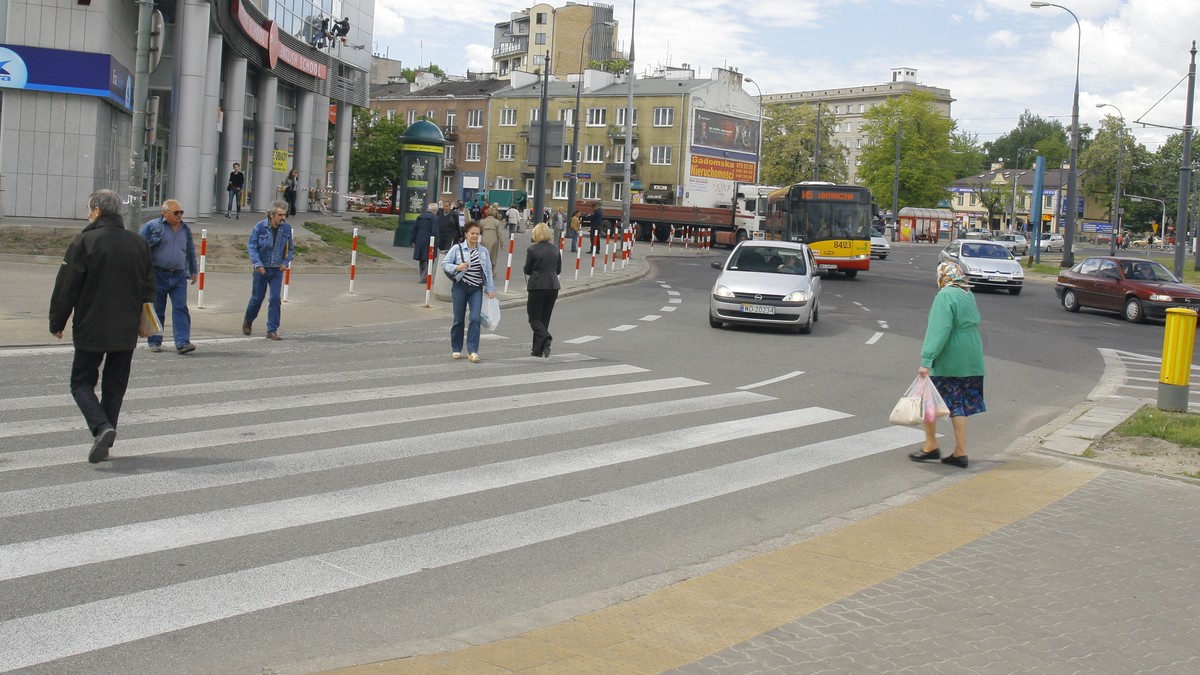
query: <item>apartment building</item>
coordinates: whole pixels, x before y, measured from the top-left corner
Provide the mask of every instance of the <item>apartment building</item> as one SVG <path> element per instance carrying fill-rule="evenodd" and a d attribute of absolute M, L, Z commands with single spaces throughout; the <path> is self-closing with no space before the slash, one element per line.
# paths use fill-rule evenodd
<path fill-rule="evenodd" d="M 559 8 L 547 3 L 540 3 L 518 12 L 511 13 L 509 20 L 495 24 L 493 40 L 493 69 L 501 79 L 509 79 L 514 72 L 544 73 L 549 58 L 551 74 L 560 77 L 581 72 L 591 60 L 602 61 L 621 55 L 616 49 L 617 24 L 614 20 L 613 6 L 600 3 L 588 4 L 569 2 Z"/>
<path fill-rule="evenodd" d="M 1021 232 L 1031 231 L 1029 224 L 1033 195 L 1034 169 L 1013 170 L 1004 168 L 997 162 L 989 172 L 956 180 L 949 189 L 951 193 L 950 207 L 959 226 L 968 229 L 1013 230 Z M 1041 197 L 1042 232 L 1062 232 L 1066 219 L 1065 201 L 1068 169 L 1045 169 Z M 1077 197 L 1077 222 L 1081 237 L 1088 238 L 1106 232 L 1110 227 L 1106 217 L 1108 207 L 1104 200 L 1080 193 Z M 990 222 L 980 194 L 985 188 L 1005 195 L 1000 212 L 993 213 Z M 1012 193 L 1015 181 L 1016 192 L 1015 228 L 1012 223 Z"/>
<path fill-rule="evenodd" d="M 953 100 L 949 90 L 921 84 L 916 81 L 916 69 L 908 67 L 898 67 L 891 70 L 891 77 L 888 82 L 874 85 L 762 95 L 761 100 L 762 105 L 781 103 L 799 105 L 823 103 L 822 125 L 832 125 L 833 139 L 847 150 L 846 157 L 849 181 L 856 184 L 857 168 L 861 162 L 862 149 L 868 141 L 864 132 L 866 111 L 890 98 L 923 91 L 933 97 L 936 110 L 950 118 Z"/>

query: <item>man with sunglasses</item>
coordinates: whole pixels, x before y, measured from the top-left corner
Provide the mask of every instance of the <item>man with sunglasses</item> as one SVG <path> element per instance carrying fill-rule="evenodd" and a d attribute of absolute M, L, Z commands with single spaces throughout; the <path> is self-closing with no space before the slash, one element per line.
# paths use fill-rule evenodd
<path fill-rule="evenodd" d="M 277 341 L 282 339 L 278 334 L 281 316 L 281 293 L 284 274 L 292 259 L 293 253 L 293 237 L 291 224 L 286 223 L 288 204 L 280 199 L 270 203 L 267 218 L 255 225 L 250 235 L 247 249 L 253 267 L 252 292 L 246 311 L 242 328 L 243 334 L 248 335 L 252 334 L 252 325 L 269 290 L 270 294 L 267 322 L 267 339 Z"/>
<path fill-rule="evenodd" d="M 187 304 L 188 284 L 195 284 L 198 277 L 198 268 L 192 232 L 183 219 L 184 211 L 177 200 L 169 199 L 162 203 L 161 216 L 144 224 L 139 232 L 150 246 L 155 276 L 155 310 L 160 323 L 165 326 L 165 311 L 168 297 L 172 306 L 172 331 L 177 354 L 187 354 L 196 349 L 190 341 L 190 316 Z M 163 335 L 152 335 L 147 338 L 150 352 L 162 352 Z"/>

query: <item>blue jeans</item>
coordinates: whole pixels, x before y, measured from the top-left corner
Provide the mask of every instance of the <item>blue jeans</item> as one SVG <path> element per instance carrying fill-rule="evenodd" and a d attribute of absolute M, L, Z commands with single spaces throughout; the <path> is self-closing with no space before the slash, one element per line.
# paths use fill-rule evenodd
<path fill-rule="evenodd" d="M 267 333 L 275 332 L 279 329 L 281 314 L 281 294 L 284 272 L 276 267 L 266 267 L 262 275 L 256 271 L 252 273 L 252 293 L 243 319 L 247 322 L 252 322 L 257 318 L 263 301 L 269 289 L 270 293 L 267 320 Z"/>
<path fill-rule="evenodd" d="M 155 269 L 156 285 L 155 310 L 160 323 L 165 326 L 165 310 L 168 296 L 172 306 L 172 332 L 176 349 L 190 341 L 190 316 L 187 304 L 187 289 L 190 278 L 185 271 L 172 272 Z M 148 337 L 148 344 L 152 346 L 162 345 L 163 335 Z"/>
<path fill-rule="evenodd" d="M 236 204 L 236 212 L 240 217 L 241 205 L 240 195 L 241 191 L 240 190 L 227 190 L 228 194 L 227 214 L 233 212 Z"/>
<path fill-rule="evenodd" d="M 453 312 L 454 320 L 451 331 L 452 352 L 463 352 L 464 327 L 468 306 L 469 308 L 469 322 L 466 329 L 466 353 L 479 353 L 481 310 L 483 292 L 482 287 L 471 286 L 461 281 L 455 281 L 452 288 Z"/>

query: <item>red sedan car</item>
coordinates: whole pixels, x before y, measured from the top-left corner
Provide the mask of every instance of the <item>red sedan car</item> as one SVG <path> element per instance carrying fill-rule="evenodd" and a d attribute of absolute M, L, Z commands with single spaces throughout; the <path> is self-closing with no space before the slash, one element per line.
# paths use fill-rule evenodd
<path fill-rule="evenodd" d="M 1200 311 L 1200 289 L 1184 284 L 1160 263 L 1142 258 L 1132 258 L 1099 256 L 1087 258 L 1059 274 L 1055 288 L 1056 294 L 1067 311 L 1076 312 L 1082 307 L 1120 312 L 1128 322 L 1140 323 L 1149 318 L 1164 319 L 1167 308 L 1178 307 Z"/>
<path fill-rule="evenodd" d="M 391 203 L 386 201 L 378 201 L 367 205 L 363 210 L 368 213 L 385 214 L 393 214 L 398 213 L 397 209 L 393 207 Z"/>

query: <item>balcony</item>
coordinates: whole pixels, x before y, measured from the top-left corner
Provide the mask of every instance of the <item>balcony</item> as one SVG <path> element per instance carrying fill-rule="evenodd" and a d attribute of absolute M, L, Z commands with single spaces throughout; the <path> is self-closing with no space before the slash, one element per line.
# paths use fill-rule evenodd
<path fill-rule="evenodd" d="M 534 161 L 526 160 L 521 162 L 521 166 L 520 171 L 523 174 L 532 174 L 536 173 L 537 167 L 537 163 Z"/>
<path fill-rule="evenodd" d="M 625 126 L 610 125 L 607 134 L 609 138 L 617 139 L 621 139 L 625 138 Z M 638 131 L 635 126 L 632 130 L 632 140 L 637 141 L 639 137 Z"/>
<path fill-rule="evenodd" d="M 458 130 L 457 126 L 442 126 L 441 130 L 446 141 L 456 141 L 458 138 Z"/>
<path fill-rule="evenodd" d="M 447 159 L 443 159 L 441 168 L 441 172 L 446 173 L 451 173 L 455 172 L 457 168 L 455 160 Z"/>
<path fill-rule="evenodd" d="M 531 125 L 527 124 L 521 126 L 516 134 L 520 137 L 530 137 L 530 129 Z"/>
<path fill-rule="evenodd" d="M 528 51 L 528 37 L 525 37 L 502 43 L 493 50 L 493 58 L 503 57 Z"/>
<path fill-rule="evenodd" d="M 609 163 L 605 164 L 602 174 L 606 177 L 617 178 L 623 178 L 624 174 L 624 162 L 618 162 L 616 163 Z M 631 173 L 635 168 L 631 166 Z"/>

